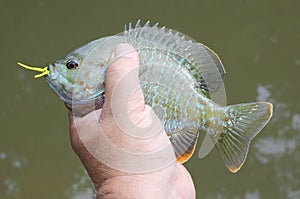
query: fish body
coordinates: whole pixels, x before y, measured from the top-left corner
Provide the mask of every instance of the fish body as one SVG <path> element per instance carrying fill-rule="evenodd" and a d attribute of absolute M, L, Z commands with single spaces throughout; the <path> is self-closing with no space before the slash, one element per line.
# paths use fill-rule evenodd
<path fill-rule="evenodd" d="M 238 171 L 244 163 L 251 140 L 264 127 L 271 117 L 272 113 L 272 104 L 265 102 L 257 102 L 226 106 L 222 106 L 212 99 L 212 94 L 217 92 L 222 87 L 225 70 L 219 58 L 213 51 L 178 32 L 164 28 L 160 28 L 156 25 L 152 26 L 147 23 L 142 27 L 139 22 L 135 27 L 128 26 L 123 33 L 113 36 L 105 37 L 91 42 L 71 52 L 64 58 L 49 65 L 49 73 L 46 77 L 46 81 L 55 93 L 64 101 L 66 105 L 75 115 L 83 116 L 96 109 L 101 108 L 105 99 L 104 94 L 105 71 L 108 66 L 111 55 L 118 44 L 129 43 L 137 50 L 140 60 L 140 83 L 145 99 L 145 103 L 151 106 L 161 120 L 173 146 L 178 162 L 185 162 L 190 158 L 194 151 L 199 132 L 203 131 L 207 133 L 217 148 L 227 168 L 233 172 Z"/>

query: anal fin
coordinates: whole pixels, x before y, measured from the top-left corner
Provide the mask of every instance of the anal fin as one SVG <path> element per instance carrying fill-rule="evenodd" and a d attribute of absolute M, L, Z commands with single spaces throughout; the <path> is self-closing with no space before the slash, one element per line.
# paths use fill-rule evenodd
<path fill-rule="evenodd" d="M 176 161 L 180 163 L 183 163 L 187 161 L 193 154 L 195 150 L 195 146 L 197 145 L 195 145 L 190 148 L 183 154 L 177 157 Z"/>
<path fill-rule="evenodd" d="M 182 163 L 186 162 L 192 155 L 194 152 L 198 137 L 198 134 L 197 129 L 187 128 L 185 128 L 175 133 L 170 136 L 170 140 L 173 146 L 174 151 L 177 159 L 177 162 Z"/>

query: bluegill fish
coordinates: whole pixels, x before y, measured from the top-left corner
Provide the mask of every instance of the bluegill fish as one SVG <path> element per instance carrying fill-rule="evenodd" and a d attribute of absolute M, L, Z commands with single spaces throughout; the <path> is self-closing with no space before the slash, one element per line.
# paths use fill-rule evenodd
<path fill-rule="evenodd" d="M 118 44 L 125 43 L 131 44 L 138 52 L 140 60 L 140 81 L 145 99 L 145 103 L 151 106 L 161 120 L 173 146 L 178 162 L 185 162 L 191 157 L 195 149 L 199 132 L 206 132 L 219 152 L 227 168 L 232 172 L 237 172 L 243 164 L 246 158 L 251 140 L 258 134 L 271 118 L 272 114 L 272 104 L 267 102 L 255 102 L 226 106 L 222 106 L 212 99 L 212 95 L 222 87 L 225 70 L 217 54 L 203 44 L 198 43 L 178 32 L 165 28 L 160 28 L 156 25 L 150 26 L 148 22 L 142 27 L 139 21 L 133 28 L 131 24 L 121 34 L 101 38 L 91 42 L 75 50 L 59 60 L 40 70 L 41 74 L 36 76 L 44 76 L 49 86 L 61 99 L 72 113 L 78 116 L 83 116 L 97 109 L 101 108 L 105 100 L 104 89 L 105 72 L 112 53 Z"/>

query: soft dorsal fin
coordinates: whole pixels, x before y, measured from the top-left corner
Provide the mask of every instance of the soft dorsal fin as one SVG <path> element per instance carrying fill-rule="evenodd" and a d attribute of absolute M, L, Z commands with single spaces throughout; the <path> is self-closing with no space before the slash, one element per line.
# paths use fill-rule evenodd
<path fill-rule="evenodd" d="M 168 28 L 163 27 L 159 28 L 157 22 L 154 26 L 150 26 L 150 21 L 146 22 L 144 26 L 142 26 L 139 19 L 134 28 L 130 22 L 127 29 L 125 25 L 125 30 L 122 34 L 128 37 L 133 37 L 137 39 L 141 39 L 149 45 L 175 54 L 189 62 L 196 69 L 198 78 L 195 80 L 202 92 L 206 93 L 213 93 L 217 91 L 222 86 L 223 82 L 223 78 L 225 74 L 225 70 L 221 61 L 216 53 L 206 46 L 202 44 L 197 42 L 183 34 Z"/>

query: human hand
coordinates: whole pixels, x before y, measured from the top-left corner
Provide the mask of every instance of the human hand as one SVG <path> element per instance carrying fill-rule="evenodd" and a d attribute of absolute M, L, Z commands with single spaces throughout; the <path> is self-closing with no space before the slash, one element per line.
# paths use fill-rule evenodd
<path fill-rule="evenodd" d="M 90 113 L 82 118 L 76 117 L 69 113 L 70 125 L 70 134 L 72 147 L 81 160 L 94 184 L 97 191 L 97 198 L 195 198 L 195 191 L 192 179 L 189 173 L 181 164 L 177 163 L 171 144 L 166 134 L 160 121 L 155 114 L 151 107 L 145 105 L 143 94 L 139 84 L 139 60 L 138 55 L 132 46 L 125 44 L 120 44 L 113 54 L 108 68 L 106 73 L 105 86 L 105 102 L 102 109 Z"/>

